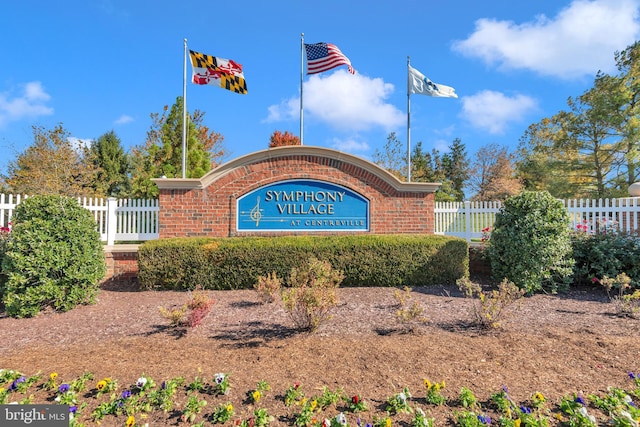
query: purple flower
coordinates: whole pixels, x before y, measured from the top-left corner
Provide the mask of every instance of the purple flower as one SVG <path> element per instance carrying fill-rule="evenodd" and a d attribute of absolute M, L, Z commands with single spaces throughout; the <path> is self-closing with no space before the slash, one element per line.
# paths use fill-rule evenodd
<path fill-rule="evenodd" d="M 487 425 L 491 424 L 491 420 L 490 417 L 481 415 L 478 415 L 477 417 L 480 422 Z"/>
<path fill-rule="evenodd" d="M 161 389 L 163 390 L 166 389 L 166 383 L 164 380 L 161 385 Z"/>
<path fill-rule="evenodd" d="M 18 385 L 19 384 L 25 382 L 26 378 L 25 376 L 20 376 L 20 377 L 13 381 L 9 388 L 9 391 L 14 391 L 17 389 Z"/>
<path fill-rule="evenodd" d="M 77 410 L 77 406 L 74 405 L 69 407 L 69 412 L 73 414 L 75 414 Z"/>
<path fill-rule="evenodd" d="M 122 399 L 126 399 L 131 397 L 131 391 L 129 390 L 124 390 L 121 395 Z"/>
<path fill-rule="evenodd" d="M 530 414 L 531 412 L 531 408 L 523 406 L 520 406 L 520 409 L 522 413 L 526 414 Z"/>
<path fill-rule="evenodd" d="M 63 383 L 65 384 L 61 384 L 58 389 L 60 393 L 65 393 L 69 391 L 70 389 L 70 388 L 69 384 Z"/>
<path fill-rule="evenodd" d="M 631 380 L 632 379 L 636 379 L 636 375 L 632 372 L 629 372 L 628 374 Z"/>
<path fill-rule="evenodd" d="M 585 405 L 585 402 L 583 398 L 579 396 L 578 395 L 575 399 L 575 403 L 576 402 L 582 405 Z"/>

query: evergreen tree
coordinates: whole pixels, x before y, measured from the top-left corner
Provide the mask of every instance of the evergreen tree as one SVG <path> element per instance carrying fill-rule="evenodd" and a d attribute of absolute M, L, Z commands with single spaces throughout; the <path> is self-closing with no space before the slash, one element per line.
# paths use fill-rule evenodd
<path fill-rule="evenodd" d="M 129 175 L 130 165 L 129 157 L 125 152 L 118 137 L 113 130 L 104 134 L 92 143 L 90 151 L 93 161 L 98 168 L 97 179 L 95 184 L 97 191 L 109 197 L 114 197 L 123 198 L 128 197 L 131 187 Z"/>
<path fill-rule="evenodd" d="M 433 149 L 431 153 L 426 153 L 422 151 L 422 142 L 417 143 L 412 154 L 412 180 L 416 182 L 440 182 L 441 184 L 435 194 L 435 201 L 462 201 L 464 198 L 464 185 L 469 176 L 469 162 L 466 156 L 466 150 L 460 139 L 456 138 L 449 147 L 449 152 L 441 156 L 438 150 Z"/>
<path fill-rule="evenodd" d="M 143 146 L 135 147 L 132 151 L 133 178 L 132 183 L 132 193 L 135 197 L 146 198 L 158 197 L 158 189 L 150 179 L 164 176 L 168 178 L 182 178 L 182 157 L 183 101 L 182 97 L 178 97 L 172 107 L 165 106 L 161 115 L 157 113 L 151 114 L 152 122 L 151 128 L 147 133 L 147 140 Z M 193 114 L 188 114 L 186 143 L 187 147 L 187 170 L 185 174 L 187 178 L 200 178 L 221 161 L 226 155 L 222 135 L 209 130 L 203 123 L 204 113 L 196 109 Z"/>
<path fill-rule="evenodd" d="M 451 185 L 451 195 L 455 201 L 464 201 L 464 192 L 465 182 L 470 178 L 470 162 L 467 156 L 466 147 L 459 138 L 455 138 L 451 145 L 449 145 L 449 152 L 443 155 L 442 162 L 444 173 Z"/>

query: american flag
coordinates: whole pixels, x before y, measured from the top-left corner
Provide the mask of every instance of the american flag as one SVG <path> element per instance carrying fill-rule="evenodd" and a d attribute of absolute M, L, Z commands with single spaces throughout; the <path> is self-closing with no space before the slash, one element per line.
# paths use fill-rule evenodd
<path fill-rule="evenodd" d="M 350 61 L 335 45 L 328 43 L 317 43 L 313 44 L 304 44 L 307 58 L 307 74 L 314 74 L 324 72 L 341 65 L 347 65 L 350 73 L 355 75 L 355 71 L 351 65 Z"/>

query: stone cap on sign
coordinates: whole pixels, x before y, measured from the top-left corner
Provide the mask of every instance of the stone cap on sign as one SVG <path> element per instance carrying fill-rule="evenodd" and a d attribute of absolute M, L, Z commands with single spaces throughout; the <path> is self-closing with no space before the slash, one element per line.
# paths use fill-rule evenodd
<path fill-rule="evenodd" d="M 350 164 L 367 171 L 376 176 L 397 190 L 403 192 L 434 193 L 442 183 L 408 182 L 402 181 L 386 170 L 376 164 L 357 156 L 328 148 L 312 146 L 284 146 L 255 152 L 239 157 L 217 167 L 199 179 L 163 178 L 151 179 L 161 189 L 204 189 L 220 178 L 240 168 L 267 160 L 272 160 L 284 157 L 322 157 Z"/>

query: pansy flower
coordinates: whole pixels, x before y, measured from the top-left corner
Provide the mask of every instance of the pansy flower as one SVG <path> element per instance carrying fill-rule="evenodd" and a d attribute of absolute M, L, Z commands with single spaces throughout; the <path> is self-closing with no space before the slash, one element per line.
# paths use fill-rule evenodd
<path fill-rule="evenodd" d="M 13 381 L 9 388 L 9 391 L 14 391 L 18 388 L 18 384 L 25 382 L 26 378 L 25 376 L 20 376 L 20 377 Z"/>
<path fill-rule="evenodd" d="M 147 383 L 147 379 L 144 377 L 139 377 L 136 383 L 137 388 L 142 389 Z"/>

